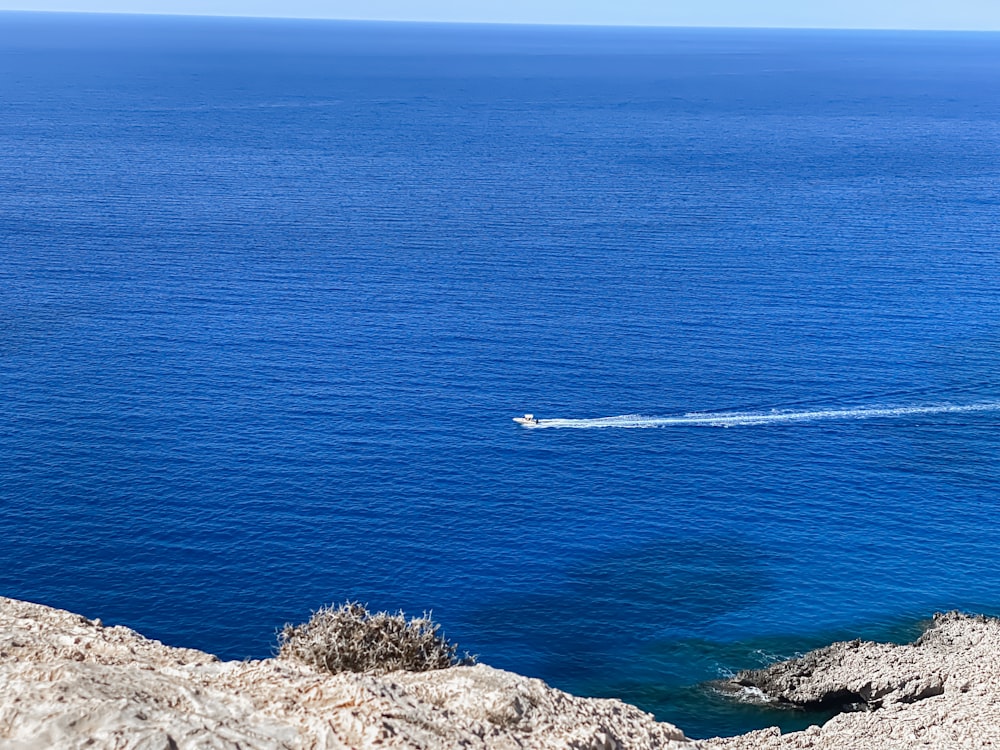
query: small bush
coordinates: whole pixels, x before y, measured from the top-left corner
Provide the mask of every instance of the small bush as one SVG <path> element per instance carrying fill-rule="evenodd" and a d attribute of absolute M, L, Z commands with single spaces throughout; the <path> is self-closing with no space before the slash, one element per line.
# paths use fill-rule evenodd
<path fill-rule="evenodd" d="M 300 625 L 287 624 L 278 634 L 279 657 L 304 663 L 331 673 L 345 672 L 382 673 L 398 670 L 425 671 L 474 662 L 474 656 L 457 657 L 458 647 L 439 634 L 440 625 L 433 622 L 428 614 L 407 620 L 402 612 L 392 615 L 386 612 L 370 613 L 365 606 L 355 602 L 348 602 L 337 607 L 325 607 L 315 611 L 308 622 Z"/>

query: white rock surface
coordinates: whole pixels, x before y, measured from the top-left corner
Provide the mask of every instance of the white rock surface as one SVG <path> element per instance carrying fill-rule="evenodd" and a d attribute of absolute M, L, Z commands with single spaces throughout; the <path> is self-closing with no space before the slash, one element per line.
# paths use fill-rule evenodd
<path fill-rule="evenodd" d="M 84 748 L 114 748 L 144 750 L 204 749 L 447 748 L 516 748 L 606 750 L 630 748 L 695 749 L 678 729 L 620 701 L 577 698 L 549 687 L 542 682 L 480 665 L 418 674 L 397 672 L 381 677 L 350 674 L 324 675 L 305 667 L 275 659 L 246 662 L 222 662 L 200 651 L 167 647 L 123 627 L 108 628 L 69 612 L 0 597 L 0 747 L 4 750 L 54 750 Z"/>
<path fill-rule="evenodd" d="M 803 704 L 842 689 L 854 693 L 879 706 L 875 710 L 839 714 L 822 726 L 783 735 L 774 728 L 733 738 L 704 741 L 705 750 L 786 750 L 793 749 L 838 750 L 883 750 L 1000 748 L 1000 620 L 951 613 L 936 615 L 932 626 L 913 644 L 899 646 L 857 641 L 837 644 L 765 670 L 774 679 L 758 686 L 780 699 Z"/>
<path fill-rule="evenodd" d="M 54 750 L 92 748 L 158 750 L 382 748 L 520 748 L 594 750 L 661 748 L 668 750 L 883 750 L 1000 748 L 1000 620 L 951 614 L 936 616 L 933 626 L 916 643 L 905 646 L 852 642 L 821 649 L 803 660 L 772 668 L 774 688 L 788 700 L 808 701 L 840 689 L 870 696 L 876 711 L 839 714 L 823 726 L 784 735 L 772 728 L 733 738 L 690 741 L 676 728 L 620 701 L 576 698 L 538 681 L 481 665 L 416 674 L 399 672 L 380 677 L 350 674 L 324 675 L 307 667 L 275 659 L 226 663 L 200 651 L 167 647 L 123 627 L 108 628 L 69 612 L 0 597 L 0 750 Z"/>

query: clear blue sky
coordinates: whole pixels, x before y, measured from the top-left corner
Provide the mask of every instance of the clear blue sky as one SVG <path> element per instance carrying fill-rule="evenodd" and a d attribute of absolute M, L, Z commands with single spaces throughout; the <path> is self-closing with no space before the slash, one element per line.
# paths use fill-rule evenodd
<path fill-rule="evenodd" d="M 781 0 L 0 0 L 0 10 L 45 10 L 224 15 L 391 20 L 640 25 L 941 29 L 1000 30 L 1000 0 Z"/>

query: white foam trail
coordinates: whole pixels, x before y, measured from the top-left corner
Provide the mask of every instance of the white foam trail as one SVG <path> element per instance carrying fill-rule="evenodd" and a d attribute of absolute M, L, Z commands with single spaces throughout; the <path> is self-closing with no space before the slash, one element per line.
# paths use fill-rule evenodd
<path fill-rule="evenodd" d="M 688 413 L 681 416 L 667 417 L 653 417 L 638 415 L 626 415 L 587 419 L 540 419 L 537 423 L 524 425 L 528 429 L 556 428 L 571 429 L 628 428 L 652 428 L 676 426 L 703 426 L 720 427 L 749 426 L 782 423 L 854 419 L 885 418 L 915 415 L 1000 411 L 1000 401 L 968 405 L 955 405 L 947 404 L 899 407 L 867 407 L 802 411 L 739 412 L 719 413 Z"/>

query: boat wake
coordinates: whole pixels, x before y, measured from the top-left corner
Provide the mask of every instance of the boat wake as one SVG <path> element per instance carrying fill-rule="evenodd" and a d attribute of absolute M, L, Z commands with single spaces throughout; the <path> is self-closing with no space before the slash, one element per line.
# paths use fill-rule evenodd
<path fill-rule="evenodd" d="M 566 429 L 637 428 L 655 428 L 684 426 L 730 427 L 820 421 L 903 417 L 908 416 L 1000 411 L 1000 401 L 967 405 L 940 404 L 936 405 L 892 407 L 861 407 L 857 408 L 790 411 L 773 410 L 766 412 L 756 411 L 713 413 L 691 412 L 680 416 L 656 417 L 637 415 L 626 415 L 586 419 L 539 419 L 520 423 L 527 429 L 559 428 Z"/>

